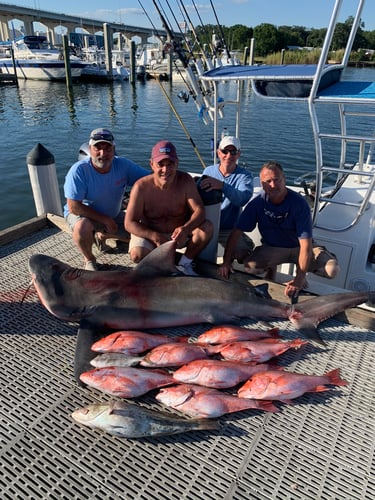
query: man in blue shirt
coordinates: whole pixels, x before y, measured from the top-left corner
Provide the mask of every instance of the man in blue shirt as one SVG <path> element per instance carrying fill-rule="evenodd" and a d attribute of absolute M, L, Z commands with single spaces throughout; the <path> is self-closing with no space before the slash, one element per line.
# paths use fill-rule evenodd
<path fill-rule="evenodd" d="M 219 242 L 225 247 L 230 232 L 235 226 L 241 213 L 242 209 L 249 201 L 253 194 L 253 178 L 250 171 L 238 165 L 238 161 L 241 154 L 241 148 L 240 141 L 237 137 L 231 136 L 225 136 L 220 142 L 217 151 L 219 163 L 214 165 L 209 166 L 204 170 L 199 184 L 202 189 L 208 192 L 214 190 L 221 190 L 223 194 L 220 215 L 220 221 Z M 253 243 L 244 233 L 238 239 L 234 253 L 234 258 L 241 262 L 250 253 L 253 248 Z"/>
<path fill-rule="evenodd" d="M 150 171 L 123 157 L 115 156 L 115 143 L 113 135 L 109 130 L 101 128 L 91 131 L 89 142 L 90 157 L 76 162 L 67 173 L 64 186 L 64 193 L 67 200 L 64 210 L 64 215 L 72 231 L 73 239 L 83 257 L 86 270 L 97 270 L 96 259 L 92 251 L 92 247 L 95 240 L 96 231 L 104 242 L 106 234 L 116 234 L 119 228 L 123 228 L 123 218 L 122 203 L 126 187 L 133 185 L 135 181 L 144 176 L 149 175 Z"/>
<path fill-rule="evenodd" d="M 296 263 L 296 274 L 293 279 L 286 284 L 285 295 L 292 297 L 297 295 L 306 285 L 306 272 L 312 272 L 328 278 L 333 278 L 339 273 L 339 267 L 335 255 L 329 252 L 326 248 L 315 245 L 312 238 L 312 222 L 310 208 L 306 201 L 302 196 L 286 187 L 286 179 L 281 165 L 276 162 L 272 161 L 263 165 L 260 171 L 260 179 L 263 190 L 260 194 L 250 201 L 242 213 L 238 222 L 231 233 L 226 246 L 223 265 L 219 269 L 219 274 L 227 279 L 232 270 L 233 250 L 239 237 L 243 231 L 251 232 L 258 226 L 261 237 L 261 245 L 256 248 L 244 263 L 246 271 L 253 274 L 261 274 L 270 269 L 275 270 L 277 265 L 284 263 Z"/>

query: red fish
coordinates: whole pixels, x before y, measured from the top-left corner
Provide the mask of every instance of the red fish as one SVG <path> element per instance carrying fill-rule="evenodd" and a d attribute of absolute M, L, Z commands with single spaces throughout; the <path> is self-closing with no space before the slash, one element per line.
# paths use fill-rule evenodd
<path fill-rule="evenodd" d="M 220 345 L 210 346 L 207 350 L 208 354 L 220 354 L 224 359 L 237 361 L 248 362 L 253 361 L 260 363 L 267 361 L 274 357 L 279 355 L 292 348 L 298 348 L 308 343 L 307 341 L 303 341 L 300 339 L 296 339 L 292 341 L 283 342 L 276 339 L 265 339 L 258 341 L 243 341 Z"/>
<path fill-rule="evenodd" d="M 341 378 L 339 369 L 337 368 L 321 376 L 301 374 L 291 372 L 271 370 L 256 374 L 241 387 L 238 391 L 238 396 L 244 398 L 253 398 L 263 400 L 279 400 L 287 403 L 307 392 L 318 392 L 330 390 L 326 385 L 344 386 L 349 383 Z"/>
<path fill-rule="evenodd" d="M 82 373 L 80 376 L 81 381 L 89 386 L 111 395 L 127 398 L 131 398 L 140 396 L 156 388 L 168 385 L 175 382 L 172 376 L 162 370 L 147 370 L 131 367 L 108 367 L 95 369 Z"/>
<path fill-rule="evenodd" d="M 178 369 L 174 372 L 173 377 L 176 381 L 191 384 L 196 384 L 217 389 L 230 388 L 246 380 L 259 371 L 266 371 L 275 367 L 270 364 L 264 364 L 246 363 L 234 361 L 216 360 L 210 358 L 205 360 L 194 360 Z"/>
<path fill-rule="evenodd" d="M 230 325 L 222 325 L 211 329 L 198 336 L 197 342 L 213 344 L 220 344 L 240 341 L 259 340 L 265 338 L 280 338 L 279 333 L 279 328 L 275 327 L 267 331 L 249 329 L 242 327 L 238 327 Z"/>
<path fill-rule="evenodd" d="M 175 409 L 191 417 L 204 418 L 216 418 L 225 414 L 250 409 L 254 409 L 274 412 L 278 411 L 277 407 L 270 401 L 259 401 L 247 399 L 242 399 L 215 389 L 204 387 L 197 385 L 180 384 L 182 385 L 161 389 L 155 397 L 159 401 L 166 405 Z M 243 404 L 245 400 L 249 404 Z"/>
<path fill-rule="evenodd" d="M 91 350 L 98 352 L 120 352 L 129 355 L 134 355 L 142 353 L 159 345 L 174 342 L 181 342 L 186 343 L 189 337 L 178 337 L 172 338 L 168 336 L 164 335 L 146 333 L 139 331 L 128 330 L 130 331 L 121 331 L 115 332 L 99 340 L 92 345 Z"/>
<path fill-rule="evenodd" d="M 141 366 L 150 367 L 174 367 L 181 366 L 193 360 L 200 359 L 206 359 L 208 356 L 205 347 L 195 344 L 181 344 L 171 343 L 158 346 L 156 347 L 146 354 L 140 364 Z"/>

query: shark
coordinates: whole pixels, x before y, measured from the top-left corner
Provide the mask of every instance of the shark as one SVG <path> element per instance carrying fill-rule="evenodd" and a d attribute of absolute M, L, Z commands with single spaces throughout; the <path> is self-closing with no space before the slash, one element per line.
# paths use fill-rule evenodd
<path fill-rule="evenodd" d="M 293 306 L 258 294 L 254 287 L 245 285 L 234 281 L 202 276 L 196 277 L 181 275 L 175 265 L 176 245 L 174 241 L 168 241 L 155 249 L 131 270 L 86 271 L 69 265 L 55 258 L 42 254 L 33 254 L 29 260 L 29 270 L 40 301 L 51 314 L 64 321 L 77 322 L 84 320 L 91 325 L 108 329 L 144 329 L 170 327 L 202 323 L 217 324 L 237 323 L 242 318 L 261 320 L 283 319 L 290 320 L 301 335 L 325 345 L 317 330 L 319 323 L 345 310 L 366 302 L 375 303 L 375 292 L 371 291 L 345 292 L 313 297 Z"/>

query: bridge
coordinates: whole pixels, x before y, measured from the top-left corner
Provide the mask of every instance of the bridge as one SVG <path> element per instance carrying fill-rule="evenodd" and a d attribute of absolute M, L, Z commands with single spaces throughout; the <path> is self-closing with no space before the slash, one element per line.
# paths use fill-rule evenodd
<path fill-rule="evenodd" d="M 34 23 L 39 23 L 46 26 L 46 33 L 49 40 L 52 44 L 56 44 L 56 38 L 57 34 L 54 28 L 61 27 L 66 29 L 68 33 L 74 33 L 78 28 L 90 34 L 98 33 L 103 31 L 103 25 L 105 24 L 110 34 L 119 33 L 120 39 L 124 39 L 126 45 L 129 45 L 133 37 L 139 37 L 144 45 L 150 37 L 157 35 L 161 36 L 167 39 L 167 35 L 164 29 L 158 29 L 156 34 L 155 29 L 149 28 L 132 26 L 120 23 L 107 22 L 92 19 L 73 16 L 59 13 L 0 3 L 0 40 L 5 41 L 13 38 L 10 33 L 10 23 L 16 19 L 24 23 L 24 35 L 31 35 L 35 34 Z M 181 38 L 181 33 L 173 33 L 177 38 Z"/>

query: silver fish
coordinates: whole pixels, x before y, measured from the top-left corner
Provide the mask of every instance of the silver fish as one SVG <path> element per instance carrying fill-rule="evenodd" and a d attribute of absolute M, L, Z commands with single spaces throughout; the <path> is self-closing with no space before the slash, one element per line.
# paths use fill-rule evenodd
<path fill-rule="evenodd" d="M 170 435 L 192 431 L 203 430 L 216 430 L 220 428 L 219 424 L 216 420 L 198 419 L 189 419 L 183 418 L 166 413 L 147 409 L 138 405 L 119 401 L 108 404 L 92 404 L 74 411 L 71 415 L 76 422 L 94 429 L 100 429 L 118 437 L 125 438 L 142 438 L 152 436 Z"/>
<path fill-rule="evenodd" d="M 92 324 L 113 329 L 144 329 L 206 323 L 220 324 L 237 322 L 239 318 L 267 319 L 276 318 L 289 319 L 301 333 L 319 342 L 324 343 L 316 331 L 316 326 L 322 321 L 346 309 L 369 301 L 373 303 L 375 299 L 375 292 L 356 292 L 340 293 L 312 298 L 292 307 L 288 304 L 257 296 L 253 288 L 234 282 L 202 277 L 177 276 L 174 262 L 176 246 L 175 241 L 169 241 L 156 248 L 131 271 L 86 271 L 72 267 L 53 258 L 38 253 L 29 258 L 29 267 L 34 285 L 42 303 L 52 314 L 63 320 L 70 321 L 79 321 L 84 318 Z"/>
<path fill-rule="evenodd" d="M 125 354 L 114 352 L 105 353 L 101 354 L 90 360 L 90 364 L 96 368 L 100 368 L 112 366 L 127 367 L 132 367 L 138 365 L 143 359 L 143 357 L 125 355 Z"/>

